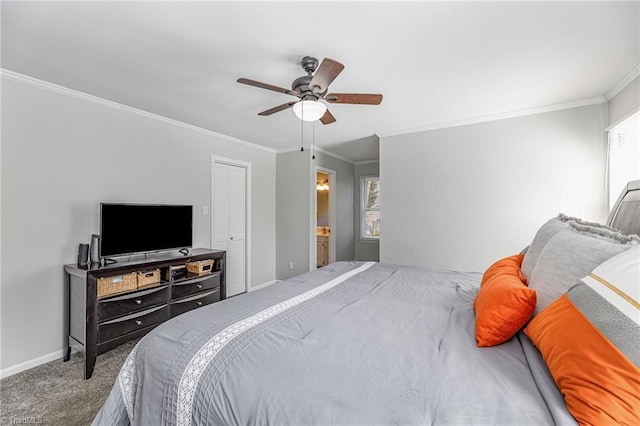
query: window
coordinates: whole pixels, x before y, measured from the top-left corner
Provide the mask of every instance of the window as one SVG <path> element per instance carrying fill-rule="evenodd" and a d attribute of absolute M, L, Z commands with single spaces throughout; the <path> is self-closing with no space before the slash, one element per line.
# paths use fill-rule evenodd
<path fill-rule="evenodd" d="M 627 119 L 611 128 L 608 132 L 608 159 L 607 157 L 609 211 L 611 210 L 623 188 L 629 181 L 640 179 L 640 112 L 638 112 Z"/>
<path fill-rule="evenodd" d="M 361 177 L 361 239 L 379 239 L 380 233 L 380 190 L 379 177 Z"/>

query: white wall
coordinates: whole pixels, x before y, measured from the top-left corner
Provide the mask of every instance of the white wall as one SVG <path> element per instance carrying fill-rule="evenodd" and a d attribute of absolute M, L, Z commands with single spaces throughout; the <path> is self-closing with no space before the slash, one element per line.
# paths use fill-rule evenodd
<path fill-rule="evenodd" d="M 355 176 L 354 180 L 355 190 L 354 204 L 355 218 L 354 226 L 355 236 L 355 260 L 379 261 L 380 256 L 379 251 L 379 240 L 361 240 L 361 218 L 362 211 L 361 196 L 361 177 L 372 176 L 379 176 L 379 161 L 375 162 L 369 162 L 361 164 L 356 163 L 354 172 Z M 381 197 L 384 197 L 384 193 L 381 193 Z M 381 186 L 384 185 L 381 181 Z"/>
<path fill-rule="evenodd" d="M 605 158 L 605 104 L 595 105 L 477 124 L 383 138 L 380 142 L 380 173 L 382 192 L 380 257 L 383 262 L 426 265 L 451 269 L 481 271 L 499 258 L 516 253 L 530 242 L 535 232 L 544 221 L 560 212 L 602 222 L 606 217 L 606 194 L 604 184 Z"/>
<path fill-rule="evenodd" d="M 275 152 L 155 116 L 29 80 L 3 74 L 2 83 L 2 256 L 2 357 L 0 367 L 5 375 L 41 362 L 59 358 L 62 348 L 63 310 L 63 263 L 75 263 L 78 243 L 88 243 L 91 233 L 99 233 L 99 202 L 173 203 L 194 205 L 194 247 L 210 247 L 210 216 L 202 216 L 202 206 L 210 206 L 211 154 L 252 163 L 252 275 L 252 287 L 275 280 Z"/>

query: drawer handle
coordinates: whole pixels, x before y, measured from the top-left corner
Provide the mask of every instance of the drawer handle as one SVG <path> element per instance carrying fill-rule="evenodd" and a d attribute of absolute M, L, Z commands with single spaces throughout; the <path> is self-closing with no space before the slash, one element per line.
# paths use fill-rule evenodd
<path fill-rule="evenodd" d="M 203 287 L 201 284 L 197 284 L 196 286 L 199 290 L 200 289 Z"/>
<path fill-rule="evenodd" d="M 142 321 L 138 320 L 136 320 L 136 324 L 140 326 L 141 325 L 143 324 Z"/>
<path fill-rule="evenodd" d="M 200 301 L 198 301 L 196 302 L 198 306 L 202 306 L 202 302 Z"/>
<path fill-rule="evenodd" d="M 140 303 L 141 305 L 141 300 L 139 299 L 137 299 L 136 298 L 135 303 L 139 305 Z"/>

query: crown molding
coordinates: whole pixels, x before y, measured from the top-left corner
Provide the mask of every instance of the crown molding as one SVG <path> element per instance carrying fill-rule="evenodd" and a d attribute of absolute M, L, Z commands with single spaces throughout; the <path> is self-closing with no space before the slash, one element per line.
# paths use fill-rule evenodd
<path fill-rule="evenodd" d="M 319 152 L 321 153 L 351 164 L 355 164 L 354 160 L 347 159 L 347 158 L 329 151 L 320 147 L 316 146 L 313 148 L 309 147 L 304 150 L 310 149 L 309 150 L 315 149 L 315 152 Z M 295 146 L 297 147 L 292 147 L 284 148 L 277 150 L 277 154 L 300 151 L 300 146 Z"/>
<path fill-rule="evenodd" d="M 335 158 L 346 162 L 354 165 L 354 161 L 342 156 L 338 154 L 336 154 L 320 147 L 315 146 L 316 151 Z"/>
<path fill-rule="evenodd" d="M 482 123 L 537 114 L 562 110 L 591 105 L 600 104 L 606 102 L 604 96 L 590 98 L 572 102 L 551 105 L 527 109 L 475 117 L 467 119 L 444 122 L 412 128 L 386 132 L 377 132 L 378 136 L 381 138 L 421 132 L 462 126 Z"/>
<path fill-rule="evenodd" d="M 637 77 L 640 76 L 640 64 L 638 64 L 627 74 L 610 89 L 605 95 L 605 100 L 608 101 L 614 97 L 627 86 Z"/>
<path fill-rule="evenodd" d="M 379 159 L 374 159 L 376 160 L 369 160 L 355 161 L 354 165 L 361 165 L 378 163 L 380 162 Z"/>
<path fill-rule="evenodd" d="M 632 117 L 639 113 L 640 113 L 640 106 L 638 106 L 613 123 L 612 123 L 605 128 L 605 132 L 607 132 L 613 128 L 617 126 L 622 124 Z"/>
<path fill-rule="evenodd" d="M 164 116 L 139 109 L 105 99 L 72 89 L 28 76 L 5 69 L 0 68 L 0 75 L 3 79 L 46 90 L 73 98 L 82 100 L 103 106 L 122 111 L 130 112 L 135 114 L 174 125 L 233 143 L 275 154 L 276 150 L 262 145 L 237 138 L 197 126 Z"/>
<path fill-rule="evenodd" d="M 278 154 L 287 153 L 291 152 L 300 151 L 300 146 L 296 146 L 298 147 L 290 147 L 278 149 L 276 152 Z M 308 147 L 307 149 L 309 149 Z"/>

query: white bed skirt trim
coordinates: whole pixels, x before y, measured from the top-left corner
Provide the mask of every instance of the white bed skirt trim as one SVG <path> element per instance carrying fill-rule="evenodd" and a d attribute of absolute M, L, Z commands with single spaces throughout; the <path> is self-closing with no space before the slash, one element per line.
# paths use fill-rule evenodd
<path fill-rule="evenodd" d="M 287 310 L 311 299 L 329 290 L 350 278 L 368 269 L 377 262 L 367 262 L 359 267 L 343 274 L 313 289 L 285 301 L 277 304 L 233 324 L 224 329 L 207 342 L 203 346 L 190 361 L 182 375 L 179 386 L 177 401 L 177 426 L 190 426 L 192 418 L 192 407 L 197 386 L 203 372 L 219 351 L 240 334 L 265 321 Z"/>

